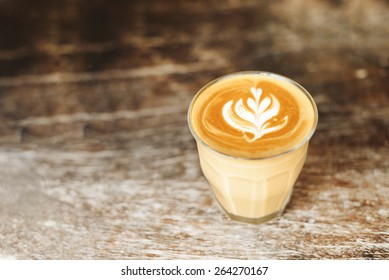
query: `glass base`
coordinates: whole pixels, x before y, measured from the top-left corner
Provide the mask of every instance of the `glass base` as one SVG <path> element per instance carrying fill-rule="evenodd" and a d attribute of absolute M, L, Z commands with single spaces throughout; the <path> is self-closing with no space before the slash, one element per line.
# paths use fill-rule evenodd
<path fill-rule="evenodd" d="M 261 224 L 273 219 L 277 218 L 281 216 L 283 211 L 281 210 L 262 217 L 254 218 L 244 217 L 232 214 L 225 211 L 228 217 L 232 220 L 246 223 L 253 224 Z"/>

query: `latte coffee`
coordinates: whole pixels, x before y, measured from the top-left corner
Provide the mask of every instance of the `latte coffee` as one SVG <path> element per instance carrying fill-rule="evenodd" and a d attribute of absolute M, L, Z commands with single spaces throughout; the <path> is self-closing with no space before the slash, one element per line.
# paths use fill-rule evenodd
<path fill-rule="evenodd" d="M 304 164 L 309 140 L 316 128 L 318 117 L 316 105 L 307 91 L 295 82 L 285 77 L 267 72 L 242 72 L 225 76 L 215 80 L 202 88 L 193 99 L 188 112 L 188 120 L 190 129 L 196 140 L 198 148 L 201 168 L 210 185 L 217 200 L 230 218 L 251 223 L 261 223 L 280 215 L 289 201 L 293 186 Z"/>

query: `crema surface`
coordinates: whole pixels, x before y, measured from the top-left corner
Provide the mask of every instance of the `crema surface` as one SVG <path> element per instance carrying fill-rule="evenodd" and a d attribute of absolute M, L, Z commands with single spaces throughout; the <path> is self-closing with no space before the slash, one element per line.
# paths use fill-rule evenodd
<path fill-rule="evenodd" d="M 291 80 L 275 75 L 246 73 L 226 76 L 204 87 L 196 96 L 189 114 L 192 129 L 203 142 L 212 148 L 224 154 L 238 157 L 251 158 L 259 158 L 272 156 L 288 151 L 306 139 L 315 124 L 315 108 L 306 92 Z"/>

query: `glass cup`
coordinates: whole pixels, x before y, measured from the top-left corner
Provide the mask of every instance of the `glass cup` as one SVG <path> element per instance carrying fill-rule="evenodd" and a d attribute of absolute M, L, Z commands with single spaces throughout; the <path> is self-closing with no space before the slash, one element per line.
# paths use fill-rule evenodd
<path fill-rule="evenodd" d="M 316 128 L 318 120 L 318 114 L 316 105 L 313 99 L 305 89 L 293 80 L 276 74 L 265 72 L 242 72 L 231 74 L 235 76 L 249 73 L 263 75 L 269 75 L 292 84 L 304 93 L 312 107 L 314 114 L 313 127 L 304 139 L 292 148 L 283 152 L 269 157 L 261 158 L 241 158 L 221 153 L 207 145 L 197 134 L 193 128 L 191 116 L 191 111 L 198 96 L 207 91 L 208 87 L 231 75 L 221 77 L 209 83 L 198 92 L 193 99 L 189 107 L 188 114 L 188 121 L 189 127 L 196 141 L 198 150 L 201 169 L 209 184 L 217 201 L 230 219 L 243 222 L 255 224 L 259 224 L 280 216 L 283 212 L 290 199 L 293 187 L 302 169 L 306 158 L 309 141 L 313 134 Z"/>

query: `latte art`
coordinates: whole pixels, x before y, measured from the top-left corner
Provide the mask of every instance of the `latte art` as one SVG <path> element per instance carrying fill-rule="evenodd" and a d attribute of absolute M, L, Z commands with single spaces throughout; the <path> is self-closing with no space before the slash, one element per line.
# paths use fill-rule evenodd
<path fill-rule="evenodd" d="M 244 133 L 244 139 L 249 142 L 252 142 L 267 134 L 280 130 L 285 126 L 288 120 L 288 116 L 286 116 L 282 119 L 281 123 L 277 124 L 272 119 L 278 115 L 280 110 L 280 103 L 276 97 L 271 94 L 267 97 L 261 98 L 263 90 L 260 88 L 251 87 L 250 90 L 254 98 L 250 97 L 247 100 L 247 108 L 243 103 L 242 99 L 238 100 L 233 108 L 233 100 L 228 101 L 224 106 L 222 112 L 225 121 L 232 127 L 239 130 Z M 246 133 L 253 134 L 251 139 Z"/>
<path fill-rule="evenodd" d="M 191 125 L 195 133 L 203 142 L 216 151 L 233 156 L 247 158 L 262 158 L 282 153 L 294 147 L 308 135 L 314 125 L 314 111 L 310 100 L 301 88 L 288 80 L 271 75 L 248 73 L 237 75 L 228 76 L 204 87 L 194 100 L 190 113 Z"/>

